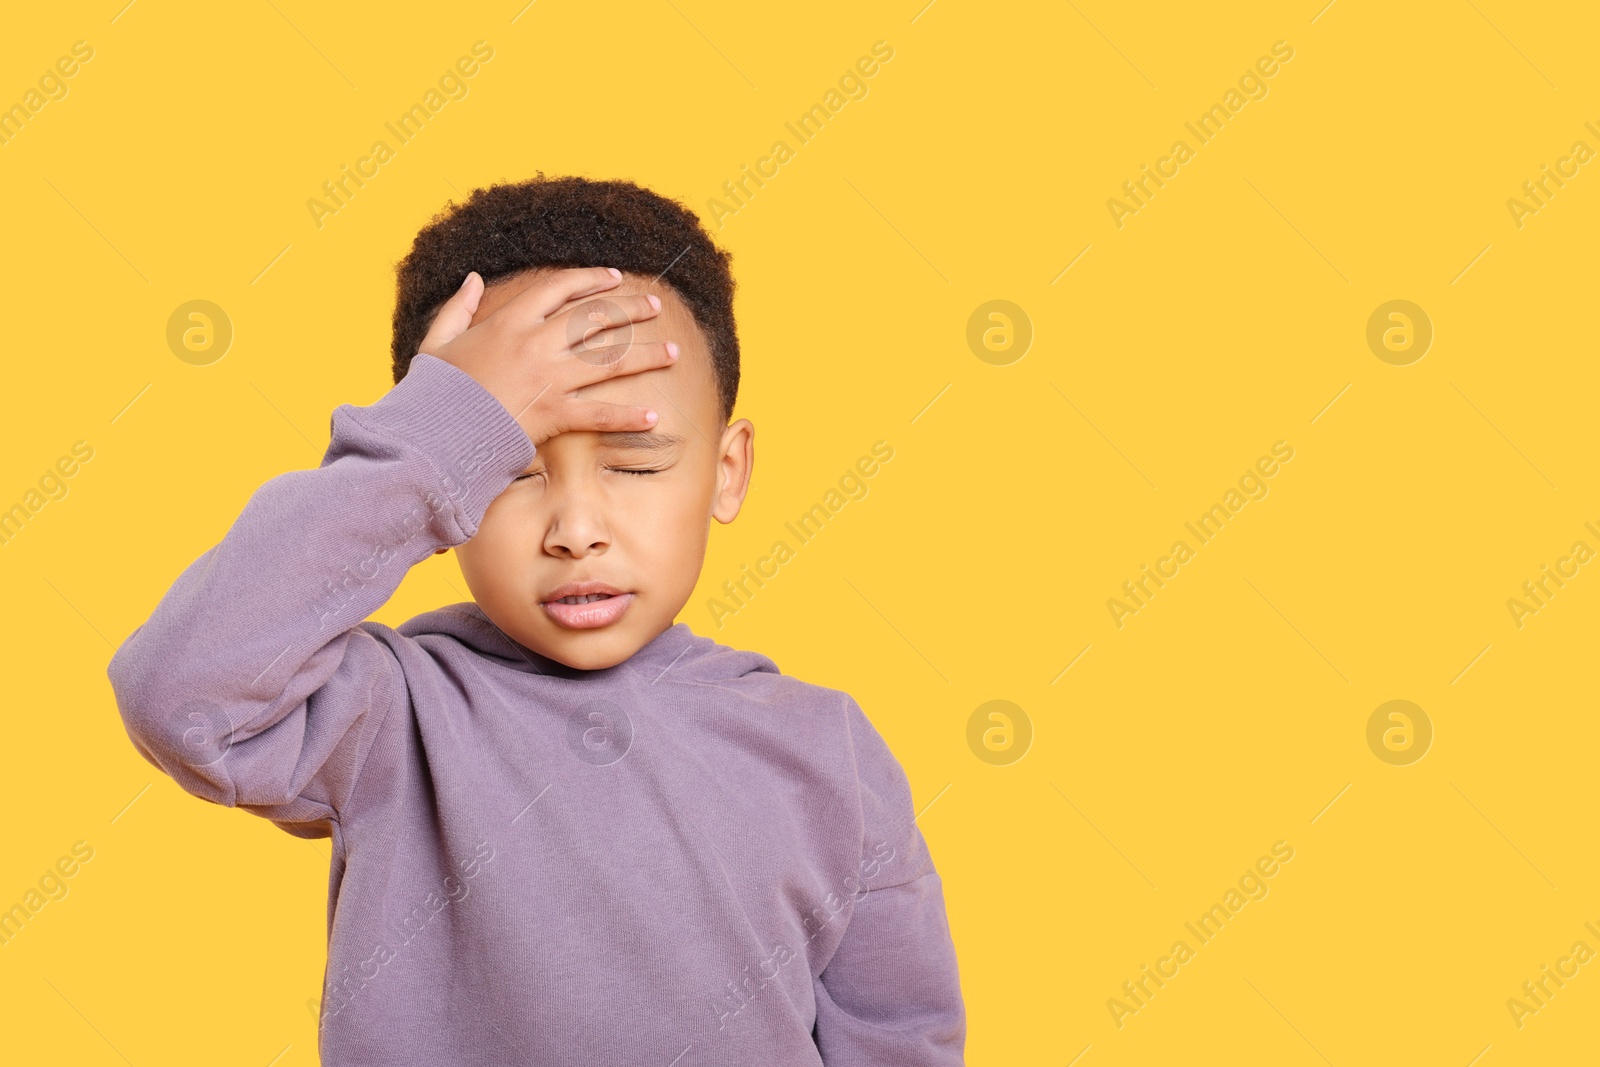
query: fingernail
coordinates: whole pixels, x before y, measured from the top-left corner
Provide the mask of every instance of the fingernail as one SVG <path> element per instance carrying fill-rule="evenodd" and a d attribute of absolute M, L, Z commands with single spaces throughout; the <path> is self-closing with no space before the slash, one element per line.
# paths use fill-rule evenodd
<path fill-rule="evenodd" d="M 677 359 L 679 354 L 679 347 L 677 343 L 668 341 L 665 346 L 667 352 L 670 358 Z"/>
<path fill-rule="evenodd" d="M 658 419 L 658 414 L 653 410 L 647 410 L 645 418 L 647 423 L 654 425 Z"/>
<path fill-rule="evenodd" d="M 613 267 L 608 267 L 607 270 L 614 278 L 621 278 L 621 271 Z"/>
<path fill-rule="evenodd" d="M 648 294 L 647 299 L 654 310 L 659 310 L 661 306 L 661 302 L 658 296 L 654 294 Z"/>

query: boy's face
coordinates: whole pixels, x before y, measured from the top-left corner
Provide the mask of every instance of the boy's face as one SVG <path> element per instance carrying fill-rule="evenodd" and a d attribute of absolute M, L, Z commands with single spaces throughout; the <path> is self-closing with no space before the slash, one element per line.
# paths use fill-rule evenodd
<path fill-rule="evenodd" d="M 499 628 L 527 648 L 577 669 L 599 669 L 621 663 L 671 624 L 691 594 L 703 564 L 711 517 L 728 524 L 737 516 L 748 487 L 753 461 L 753 425 L 746 419 L 722 426 L 708 343 L 685 304 L 669 285 L 625 273 L 617 287 L 568 302 L 561 310 L 608 297 L 654 293 L 663 303 L 658 315 L 632 325 L 633 342 L 677 341 L 681 356 L 675 364 L 604 380 L 577 390 L 577 397 L 653 408 L 660 418 L 647 437 L 667 440 L 661 451 L 616 446 L 590 430 L 561 433 L 541 443 L 526 473 L 491 503 L 475 535 L 456 549 L 464 577 L 478 606 Z M 581 628 L 571 616 L 579 611 L 598 614 L 607 604 L 553 611 L 544 606 L 558 588 L 578 581 L 600 581 L 623 593 L 629 601 L 618 619 Z M 471 323 L 475 326 L 544 274 L 530 271 L 487 286 Z"/>

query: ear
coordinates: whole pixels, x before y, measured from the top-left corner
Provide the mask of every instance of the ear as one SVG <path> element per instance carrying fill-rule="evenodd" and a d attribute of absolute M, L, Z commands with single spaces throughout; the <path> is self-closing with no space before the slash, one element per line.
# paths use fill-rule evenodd
<path fill-rule="evenodd" d="M 738 514 L 749 488 L 753 469 L 753 443 L 754 425 L 747 419 L 740 419 L 727 427 L 722 436 L 718 467 L 722 475 L 721 485 L 713 498 L 711 516 L 724 524 L 731 523 Z"/>

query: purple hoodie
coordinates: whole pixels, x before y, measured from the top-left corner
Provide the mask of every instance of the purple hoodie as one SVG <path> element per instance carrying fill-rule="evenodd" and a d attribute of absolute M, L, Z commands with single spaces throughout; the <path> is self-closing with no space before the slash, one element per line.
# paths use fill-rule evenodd
<path fill-rule="evenodd" d="M 388 600 L 411 565 L 471 537 L 490 503 L 531 461 L 535 446 L 503 406 L 464 371 L 421 353 L 404 379 L 370 407 L 338 406 L 321 467 L 274 476 L 256 490 L 221 542 L 190 564 L 109 662 L 108 674 L 129 736 L 141 754 L 196 797 L 256 813 L 297 837 L 331 837 L 328 950 L 319 1044 L 324 1064 L 441 1067 L 457 1065 L 962 1065 L 967 1023 L 940 879 L 916 822 L 906 774 L 850 695 L 784 675 L 768 656 L 725 646 L 674 623 L 624 662 L 599 671 L 571 668 L 520 645 L 468 601 L 424 613 L 395 629 L 365 619 Z"/>

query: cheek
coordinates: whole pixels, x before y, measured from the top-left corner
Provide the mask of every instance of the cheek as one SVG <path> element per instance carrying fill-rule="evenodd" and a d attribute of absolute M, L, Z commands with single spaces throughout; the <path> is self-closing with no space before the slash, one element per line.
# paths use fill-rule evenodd
<path fill-rule="evenodd" d="M 685 559 L 685 566 L 693 576 L 703 565 L 709 538 L 709 529 L 713 522 L 711 515 L 714 499 L 714 482 L 708 475 L 703 484 L 697 484 L 692 491 L 684 493 L 681 498 L 679 545 Z"/>
<path fill-rule="evenodd" d="M 524 515 L 519 522 L 517 502 L 503 495 L 491 503 L 473 536 L 468 541 L 456 546 L 454 550 L 464 576 L 470 581 L 476 581 L 480 575 L 505 574 L 505 566 L 524 539 L 518 536 L 518 529 L 526 530 L 528 517 Z"/>
<path fill-rule="evenodd" d="M 641 549 L 659 545 L 664 547 L 678 540 L 694 508 L 693 492 L 674 478 L 651 478 L 647 484 L 622 487 L 624 491 L 616 500 L 617 512 L 614 521 L 633 535 Z M 614 475 L 632 478 L 636 476 Z"/>
<path fill-rule="evenodd" d="M 709 490 L 697 481 L 673 480 L 650 485 L 647 492 L 638 493 L 627 510 L 626 529 L 634 548 L 629 554 L 651 559 L 680 570 L 689 557 L 702 555 L 707 539 L 711 498 Z"/>

